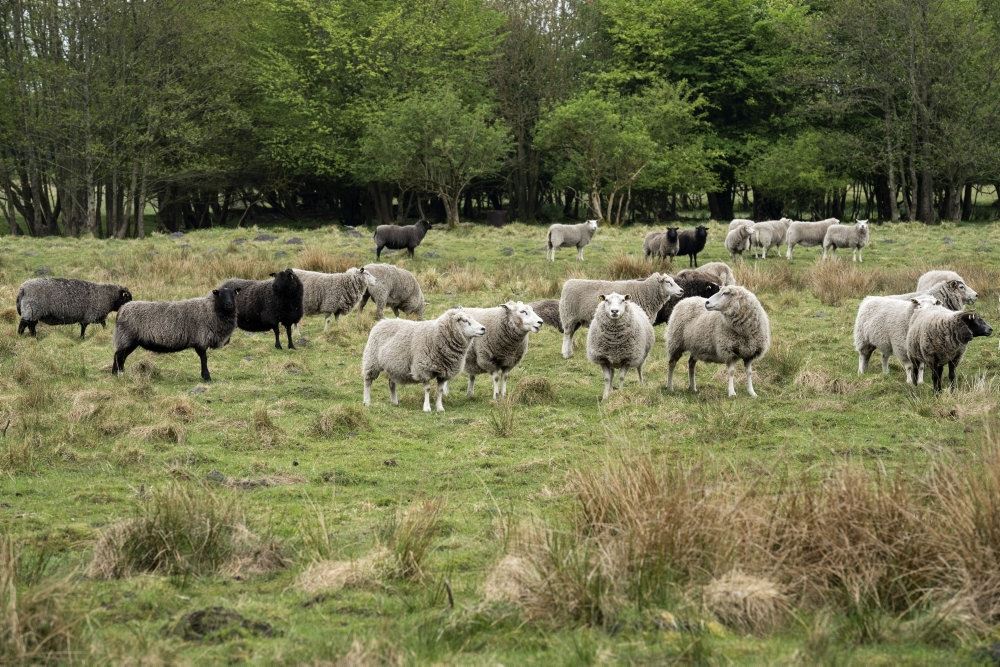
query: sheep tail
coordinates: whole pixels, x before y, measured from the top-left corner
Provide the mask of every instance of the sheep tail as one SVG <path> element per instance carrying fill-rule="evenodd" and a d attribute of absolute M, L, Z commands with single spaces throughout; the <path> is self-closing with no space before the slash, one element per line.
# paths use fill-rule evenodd
<path fill-rule="evenodd" d="M 547 235 L 547 249 L 550 250 L 552 249 L 552 245 L 551 236 L 552 233 L 550 229 Z"/>
<path fill-rule="evenodd" d="M 22 314 L 21 308 L 21 304 L 24 293 L 23 287 L 18 292 L 16 299 L 16 311 L 19 316 Z"/>

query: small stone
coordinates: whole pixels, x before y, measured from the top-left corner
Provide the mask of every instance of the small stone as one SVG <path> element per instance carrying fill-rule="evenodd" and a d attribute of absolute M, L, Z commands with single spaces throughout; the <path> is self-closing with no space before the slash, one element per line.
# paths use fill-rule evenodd
<path fill-rule="evenodd" d="M 296 237 L 291 237 L 285 241 L 286 244 L 291 245 L 303 245 L 304 243 L 303 239 Z"/>
<path fill-rule="evenodd" d="M 348 236 L 357 237 L 362 237 L 363 235 L 354 227 L 345 226 L 343 229 L 343 233 Z"/>
<path fill-rule="evenodd" d="M 295 340 L 296 345 L 299 346 L 304 347 L 309 345 L 309 341 L 310 340 L 303 336 Z"/>
<path fill-rule="evenodd" d="M 396 467 L 398 464 L 396 460 L 394 459 L 388 459 L 383 462 L 383 465 L 387 467 Z"/>
<path fill-rule="evenodd" d="M 177 239 L 181 238 L 184 236 L 184 232 L 180 231 L 175 231 L 169 235 L 170 238 Z"/>
<path fill-rule="evenodd" d="M 950 237 L 946 236 L 942 238 L 942 242 L 947 245 L 953 245 L 955 240 Z"/>
<path fill-rule="evenodd" d="M 424 257 L 433 259 L 439 257 L 438 253 L 434 251 L 427 251 L 423 253 Z"/>
<path fill-rule="evenodd" d="M 261 233 L 254 237 L 254 241 L 272 241 L 277 240 L 278 236 L 268 233 Z"/>
<path fill-rule="evenodd" d="M 52 269 L 46 266 L 41 266 L 36 269 L 34 273 L 35 275 L 40 277 L 49 276 L 53 275 Z"/>
<path fill-rule="evenodd" d="M 505 247 L 501 249 L 501 254 L 508 257 L 514 255 L 514 249 L 510 247 Z"/>
<path fill-rule="evenodd" d="M 233 244 L 239 246 L 244 244 L 248 241 L 247 240 L 246 238 L 241 237 L 234 240 L 233 239 Z"/>
<path fill-rule="evenodd" d="M 217 470 L 213 470 L 206 476 L 206 480 L 218 483 L 223 483 L 226 479 L 225 475 Z"/>
<path fill-rule="evenodd" d="M 189 392 L 190 394 L 197 395 L 205 393 L 208 389 L 208 387 L 204 385 L 199 384 L 191 389 Z"/>
<path fill-rule="evenodd" d="M 283 258 L 288 256 L 288 252 L 282 250 L 281 251 L 277 251 L 274 255 L 275 260 L 276 259 Z"/>

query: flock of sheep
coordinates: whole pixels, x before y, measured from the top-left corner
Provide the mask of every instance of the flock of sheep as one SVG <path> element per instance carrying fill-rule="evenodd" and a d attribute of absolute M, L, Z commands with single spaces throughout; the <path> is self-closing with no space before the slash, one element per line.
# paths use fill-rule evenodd
<path fill-rule="evenodd" d="M 617 371 L 619 388 L 631 368 L 644 383 L 643 367 L 655 343 L 654 326 L 666 323 L 667 388 L 672 390 L 674 366 L 687 353 L 690 391 L 696 391 L 695 368 L 699 361 L 726 365 L 729 397 L 735 396 L 735 369 L 741 362 L 746 370 L 747 394 L 754 396 L 752 364 L 767 352 L 771 341 L 769 318 L 754 293 L 736 284 L 732 268 L 719 261 L 697 268 L 697 255 L 707 243 L 708 228 L 702 225 L 685 231 L 674 228 L 647 235 L 643 245 L 646 256 L 689 256 L 693 266 L 672 276 L 657 272 L 642 280 L 566 280 L 559 300 L 513 301 L 491 308 L 451 308 L 433 320 L 422 320 L 426 301 L 414 274 L 390 264 L 371 264 L 334 274 L 288 268 L 272 274 L 269 280 L 229 279 L 205 296 L 181 301 L 134 301 L 127 287 L 60 278 L 37 278 L 24 282 L 17 293 L 18 333 L 36 333 L 36 324 L 79 324 L 81 338 L 90 324 L 105 325 L 108 314 L 117 311 L 112 372 L 122 374 L 127 358 L 137 347 L 163 354 L 193 348 L 200 358 L 202 379 L 211 381 L 206 352 L 226 345 L 235 329 L 274 332 L 275 347 L 281 350 L 280 329 L 284 326 L 289 349 L 294 347 L 291 330 L 305 315 L 323 314 L 328 322 L 374 301 L 378 320 L 370 331 L 362 359 L 363 403 L 370 406 L 372 384 L 382 373 L 388 377 L 391 404 L 398 405 L 398 384 L 423 384 L 425 412 L 431 412 L 431 389 L 435 389 L 435 409 L 442 412 L 449 381 L 466 372 L 470 398 L 478 375 L 492 376 L 494 400 L 505 396 L 508 373 L 525 357 L 528 336 L 547 324 L 563 332 L 562 356 L 572 357 L 576 330 L 587 326 L 586 356 L 603 371 L 605 400 L 614 387 Z M 853 338 L 862 374 L 876 348 L 882 353 L 883 372 L 888 373 L 890 356 L 899 358 L 910 384 L 921 382 L 924 368 L 931 369 L 935 391 L 940 391 L 945 366 L 955 387 L 955 369 L 971 339 L 992 334 L 992 328 L 976 314 L 963 309 L 978 296 L 959 275 L 947 270 L 924 273 L 912 294 L 867 297 L 859 307 Z M 785 243 L 789 260 L 795 245 L 822 246 L 825 254 L 838 248 L 853 248 L 857 262 L 869 238 L 867 220 L 844 226 L 833 220 L 803 222 L 784 219 L 759 223 L 734 219 L 724 243 L 734 257 L 755 246 L 765 258 L 768 249 Z M 547 259 L 553 260 L 558 247 L 576 246 L 579 260 L 599 226 L 595 220 L 575 225 L 552 225 L 547 234 Z M 379 226 L 374 235 L 377 257 L 383 248 L 415 250 L 430 226 L 420 223 L 406 227 Z M 386 307 L 391 308 L 397 319 L 382 319 Z M 419 320 L 400 319 L 400 313 L 415 315 Z"/>

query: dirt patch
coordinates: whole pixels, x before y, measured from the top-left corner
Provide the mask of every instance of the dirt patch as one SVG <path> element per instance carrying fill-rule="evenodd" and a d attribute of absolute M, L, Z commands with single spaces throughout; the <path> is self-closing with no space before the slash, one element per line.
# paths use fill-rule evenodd
<path fill-rule="evenodd" d="M 174 626 L 174 632 L 187 641 L 199 641 L 220 642 L 243 637 L 274 637 L 277 633 L 270 623 L 248 619 L 234 610 L 216 606 L 194 611 L 183 616 Z"/>
<path fill-rule="evenodd" d="M 268 475 L 258 478 L 227 478 L 221 483 L 226 487 L 243 490 L 300 484 L 307 481 L 304 477 L 293 475 Z"/>

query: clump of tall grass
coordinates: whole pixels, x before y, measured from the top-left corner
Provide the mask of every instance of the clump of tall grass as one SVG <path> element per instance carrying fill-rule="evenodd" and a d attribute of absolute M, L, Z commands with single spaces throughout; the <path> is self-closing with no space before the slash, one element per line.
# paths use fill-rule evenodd
<path fill-rule="evenodd" d="M 495 400 L 487 416 L 487 423 L 491 432 L 497 437 L 506 438 L 514 434 L 516 427 L 516 414 L 514 409 L 515 401 L 512 396 Z"/>
<path fill-rule="evenodd" d="M 312 434 L 321 437 L 328 437 L 334 435 L 341 435 L 362 430 L 367 430 L 371 428 L 371 421 L 366 410 L 360 406 L 351 404 L 349 405 L 337 405 L 317 415 L 312 426 Z"/>
<path fill-rule="evenodd" d="M 365 262 L 355 255 L 333 255 L 317 247 L 307 247 L 299 253 L 295 266 L 304 270 L 328 273 L 341 273 L 352 267 L 361 267 Z"/>
<path fill-rule="evenodd" d="M 643 280 L 653 273 L 661 270 L 665 267 L 659 262 L 623 253 L 614 255 L 607 265 L 606 273 L 608 280 Z"/>

